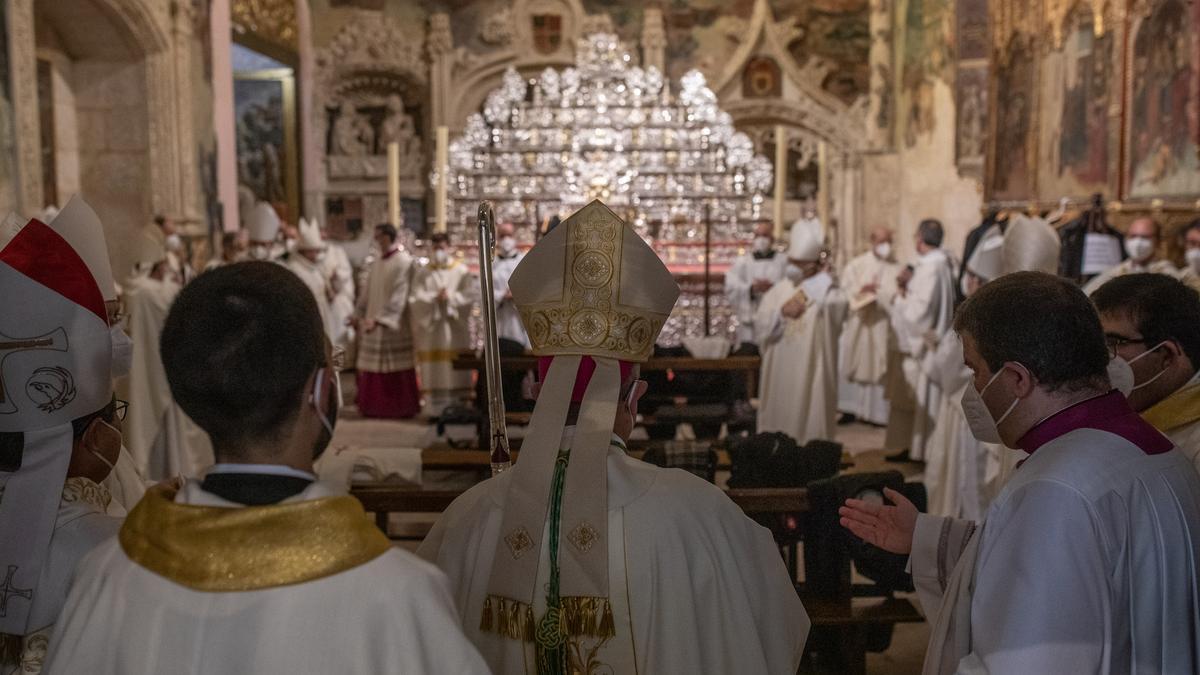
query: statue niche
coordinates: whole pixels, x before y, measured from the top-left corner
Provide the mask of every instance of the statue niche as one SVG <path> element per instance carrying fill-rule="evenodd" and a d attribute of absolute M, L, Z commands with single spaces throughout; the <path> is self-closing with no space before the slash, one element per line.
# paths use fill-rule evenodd
<path fill-rule="evenodd" d="M 406 108 L 402 97 L 396 92 L 365 91 L 361 89 L 345 94 L 326 110 L 329 121 L 326 148 L 329 179 L 385 178 L 387 174 L 387 148 L 390 143 L 397 143 L 400 151 L 400 173 L 402 178 L 418 178 L 422 173 L 425 162 L 425 156 L 414 115 Z"/>

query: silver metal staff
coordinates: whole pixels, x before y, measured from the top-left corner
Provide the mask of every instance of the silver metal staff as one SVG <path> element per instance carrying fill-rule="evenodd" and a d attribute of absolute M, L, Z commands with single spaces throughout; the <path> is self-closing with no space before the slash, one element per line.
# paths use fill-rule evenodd
<path fill-rule="evenodd" d="M 493 207 L 489 201 L 481 201 L 478 210 L 479 242 L 479 265 L 482 296 L 481 305 L 484 321 L 484 356 L 488 403 L 488 413 L 490 429 L 490 460 L 493 477 L 511 468 L 511 456 L 506 428 L 496 316 L 494 300 L 492 262 L 495 252 L 495 227 Z"/>

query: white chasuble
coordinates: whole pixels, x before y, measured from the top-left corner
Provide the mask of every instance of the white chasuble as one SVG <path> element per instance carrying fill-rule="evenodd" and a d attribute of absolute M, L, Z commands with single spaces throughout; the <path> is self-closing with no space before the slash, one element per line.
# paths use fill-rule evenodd
<path fill-rule="evenodd" d="M 608 454 L 609 597 L 614 621 L 614 636 L 607 641 L 570 638 L 568 645 L 573 665 L 588 665 L 586 672 L 625 674 L 681 673 L 723 675 L 731 673 L 795 674 L 810 624 L 769 532 L 749 519 L 716 487 L 686 472 L 658 468 L 629 457 L 615 445 Z M 485 631 L 481 625 L 511 477 L 509 471 L 472 488 L 450 506 L 422 545 L 418 553 L 439 566 L 448 576 L 465 631 L 497 675 L 535 674 L 532 643 L 499 635 L 492 625 Z M 538 589 L 548 579 L 546 552 L 538 569 Z M 543 593 L 539 593 L 537 613 L 545 608 Z"/>
<path fill-rule="evenodd" d="M 846 298 L 839 288 L 816 285 L 816 291 L 805 291 L 809 303 L 801 317 L 792 319 L 783 316 L 782 307 L 799 291 L 827 274 L 822 273 L 796 285 L 788 279 L 778 282 L 763 298 L 755 318 L 756 333 L 762 338 L 762 354 L 758 427 L 759 432 L 781 431 L 802 444 L 814 439 L 833 439 L 835 434 L 837 411 L 838 343 L 847 308 Z"/>
<path fill-rule="evenodd" d="M 320 266 L 324 277 L 328 282 L 331 295 L 329 306 L 331 322 L 333 331 L 331 335 L 334 345 L 345 345 L 353 341 L 353 332 L 346 322 L 353 317 L 355 308 L 355 287 L 353 269 L 344 248 L 340 245 L 330 242 Z"/>
<path fill-rule="evenodd" d="M 973 386 L 969 369 L 964 365 L 962 343 L 957 335 L 950 334 L 943 339 L 934 352 L 933 358 L 927 362 L 928 375 L 942 392 L 933 431 L 928 440 L 929 457 L 924 474 L 924 480 L 928 493 L 928 510 L 930 514 L 949 516 L 981 521 L 990 499 L 985 490 L 989 453 L 985 445 L 974 438 L 964 415 L 960 401 L 967 386 Z"/>
<path fill-rule="evenodd" d="M 479 297 L 479 282 L 463 263 L 455 261 L 446 266 L 430 263 L 418 266 L 414 271 L 410 299 L 410 307 L 418 370 L 422 392 L 425 396 L 428 414 L 439 415 L 443 408 L 470 395 L 471 391 L 472 373 L 468 370 L 454 370 L 452 362 L 458 351 L 471 348 L 468 319 Z"/>
<path fill-rule="evenodd" d="M 321 320 L 321 324 L 331 342 L 336 344 L 334 339 L 337 332 L 329 302 L 331 294 L 328 279 L 321 263 L 313 263 L 297 252 L 290 256 L 285 266 L 299 278 L 310 291 L 316 303 Z"/>
<path fill-rule="evenodd" d="M 969 522 L 920 516 L 909 563 L 925 610 L 938 605 L 924 671 L 928 675 L 958 673 L 1195 673 L 1200 669 L 1200 635 L 1194 625 L 1200 610 L 1200 592 L 1196 583 L 1200 554 L 1200 479 L 1177 449 L 1154 455 L 1115 433 L 1079 427 L 1041 446 L 1019 467 L 988 511 L 986 525 L 973 532 Z"/>
<path fill-rule="evenodd" d="M 489 671 L 462 632 L 443 574 L 415 556 L 392 546 L 372 525 L 357 502 L 329 484 L 318 482 L 279 504 L 246 508 L 206 492 L 193 480 L 174 495 L 156 486 L 127 519 L 119 538 L 110 539 L 84 558 L 52 638 L 45 672 L 63 675 L 208 675 L 218 673 L 375 675 L 381 673 L 436 673 L 481 675 Z"/>
<path fill-rule="evenodd" d="M 841 273 L 841 282 L 849 301 L 849 314 L 842 334 L 841 355 L 841 380 L 839 384 L 839 409 L 853 414 L 861 420 L 877 424 L 885 424 L 888 419 L 888 406 L 883 385 L 888 371 L 889 352 L 897 348 L 889 310 L 897 292 L 896 278 L 900 270 L 899 264 L 889 260 L 880 260 L 874 253 L 869 251 L 849 261 Z"/>
<path fill-rule="evenodd" d="M 765 293 L 755 293 L 753 287 L 755 281 L 761 279 L 769 281 L 774 285 L 784 278 L 787 264 L 787 257 L 783 252 L 772 251 L 767 254 L 758 254 L 748 253 L 735 259 L 725 277 L 724 291 L 737 322 L 737 343 L 761 344 L 762 336 L 755 335 L 754 322 L 756 312 Z"/>

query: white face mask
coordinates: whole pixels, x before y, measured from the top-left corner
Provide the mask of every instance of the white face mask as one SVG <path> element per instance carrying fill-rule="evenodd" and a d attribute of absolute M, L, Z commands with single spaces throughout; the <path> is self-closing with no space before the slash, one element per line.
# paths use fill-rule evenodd
<path fill-rule="evenodd" d="M 1143 388 L 1151 384 L 1165 374 L 1166 370 L 1164 369 L 1151 378 L 1139 384 L 1135 384 L 1131 387 L 1130 392 Z M 1136 357 L 1127 362 L 1130 367 L 1134 363 L 1150 354 L 1166 344 L 1164 340 Z M 1131 368 L 1130 373 L 1131 383 L 1135 381 Z"/>
<path fill-rule="evenodd" d="M 797 265 L 793 263 L 788 263 L 785 270 L 786 277 L 794 284 L 804 279 L 804 271 Z"/>
<path fill-rule="evenodd" d="M 881 260 L 889 260 L 892 252 L 892 246 L 890 242 L 883 242 L 874 246 L 874 255 Z"/>
<path fill-rule="evenodd" d="M 1003 443 L 998 427 L 1010 416 L 1020 402 L 1019 398 L 1015 399 L 1005 412 L 997 419 L 993 418 L 989 409 L 983 399 L 983 395 L 1004 371 L 1002 369 L 994 374 L 985 386 L 982 391 L 977 391 L 973 384 L 968 384 L 961 400 L 963 412 L 973 436 L 979 441 L 985 443 L 999 444 Z"/>
<path fill-rule="evenodd" d="M 1124 241 L 1125 250 L 1128 255 L 1133 261 L 1138 262 L 1142 261 L 1150 257 L 1154 253 L 1155 247 L 1151 238 L 1136 236 L 1134 237 L 1127 237 Z"/>
<path fill-rule="evenodd" d="M 515 238 L 510 236 L 500 237 L 498 242 L 499 248 L 501 252 L 507 255 L 513 253 L 517 248 L 517 242 Z"/>
<path fill-rule="evenodd" d="M 165 248 L 169 251 L 177 252 L 183 250 L 183 241 L 179 234 L 172 233 L 174 234 L 167 235 L 165 239 Z"/>
<path fill-rule="evenodd" d="M 1200 248 L 1193 248 L 1187 250 L 1185 254 L 1185 258 L 1188 265 L 1194 274 L 1200 275 Z"/>
<path fill-rule="evenodd" d="M 262 244 L 256 244 L 250 246 L 248 250 L 249 256 L 250 259 L 259 261 L 266 260 L 270 257 L 270 247 Z"/>
<path fill-rule="evenodd" d="M 435 262 L 439 265 L 444 265 L 448 262 L 449 258 L 449 252 L 444 249 L 436 249 L 434 252 L 434 258 Z"/>
<path fill-rule="evenodd" d="M 759 236 L 754 238 L 753 243 L 753 252 L 761 254 L 766 253 L 771 249 L 772 239 L 764 236 Z"/>
<path fill-rule="evenodd" d="M 1135 377 L 1131 367 L 1124 359 L 1118 356 L 1114 356 L 1110 361 L 1107 367 L 1108 374 L 1111 386 L 1122 393 L 1126 397 L 1133 391 L 1135 382 Z"/>
<path fill-rule="evenodd" d="M 111 360 L 111 374 L 114 379 L 128 375 L 131 371 L 133 356 L 133 342 L 119 325 L 114 325 L 110 327 L 111 349 L 112 353 Z"/>

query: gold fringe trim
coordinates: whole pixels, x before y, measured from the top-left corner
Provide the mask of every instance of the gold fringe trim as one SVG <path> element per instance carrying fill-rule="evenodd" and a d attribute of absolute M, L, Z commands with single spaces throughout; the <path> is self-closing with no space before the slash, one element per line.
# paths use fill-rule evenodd
<path fill-rule="evenodd" d="M 11 667 L 20 667 L 23 653 L 23 640 L 21 636 L 4 633 L 0 633 L 0 664 L 6 668 Z"/>
<path fill-rule="evenodd" d="M 586 636 L 600 638 L 611 638 L 615 636 L 615 624 L 611 604 L 607 598 L 597 597 L 574 596 L 560 598 L 559 629 L 562 635 L 569 637 Z M 537 623 L 532 606 L 516 600 L 488 594 L 483 603 L 479 626 L 481 632 L 492 633 L 511 639 L 529 643 L 534 642 L 537 631 Z"/>

